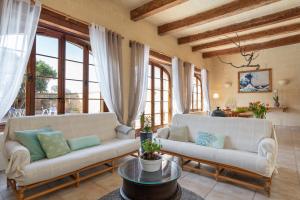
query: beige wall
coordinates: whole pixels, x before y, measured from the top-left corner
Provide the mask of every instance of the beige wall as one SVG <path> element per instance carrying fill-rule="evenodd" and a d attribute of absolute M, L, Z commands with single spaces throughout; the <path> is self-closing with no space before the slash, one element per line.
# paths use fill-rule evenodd
<path fill-rule="evenodd" d="M 164 53 L 169 56 L 176 56 L 192 63 L 199 67 L 202 66 L 202 57 L 200 53 L 193 53 L 188 45 L 178 46 L 176 39 L 170 36 L 159 36 L 157 33 L 157 28 L 143 20 L 136 22 L 131 21 L 129 11 L 120 5 L 117 0 L 41 0 L 42 4 L 81 20 L 91 23 L 94 22 L 119 33 L 124 36 L 123 47 L 124 75 L 124 88 L 125 108 L 127 108 L 128 101 L 130 56 L 129 40 L 135 40 L 150 45 L 151 49 Z"/>
<path fill-rule="evenodd" d="M 288 113 L 276 112 L 268 114 L 267 118 L 272 120 L 275 125 L 300 126 L 300 51 L 300 44 L 292 45 L 259 51 L 260 55 L 257 59 L 256 62 L 264 68 L 272 68 L 273 73 L 272 77 L 273 79 L 273 89 L 278 89 L 279 93 L 280 103 L 289 107 Z M 205 65 L 211 67 L 211 73 L 212 73 L 210 82 L 211 84 L 211 95 L 215 92 L 220 93 L 220 98 L 218 101 L 219 105 L 224 106 L 234 104 L 238 106 L 247 106 L 252 101 L 261 101 L 264 103 L 268 103 L 273 106 L 272 93 L 259 93 L 244 94 L 238 93 L 238 72 L 239 70 L 227 65 L 220 63 L 217 58 L 213 58 L 209 59 L 204 59 Z M 242 64 L 243 58 L 238 54 L 234 54 L 236 55 L 222 56 L 224 60 L 239 64 Z M 291 82 L 285 86 L 279 86 L 277 81 L 281 79 L 287 79 Z M 228 81 L 233 83 L 230 88 L 224 88 L 224 83 Z M 212 100 L 212 103 L 217 103 Z"/>

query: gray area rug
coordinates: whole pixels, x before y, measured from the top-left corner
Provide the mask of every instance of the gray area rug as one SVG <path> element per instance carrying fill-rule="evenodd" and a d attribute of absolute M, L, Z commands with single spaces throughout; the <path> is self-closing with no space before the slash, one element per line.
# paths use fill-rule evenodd
<path fill-rule="evenodd" d="M 182 195 L 181 200 L 203 200 L 205 199 L 192 192 L 182 187 L 181 190 L 182 188 Z M 122 200 L 120 196 L 119 189 L 117 189 L 112 192 L 106 195 L 99 199 L 100 200 Z"/>

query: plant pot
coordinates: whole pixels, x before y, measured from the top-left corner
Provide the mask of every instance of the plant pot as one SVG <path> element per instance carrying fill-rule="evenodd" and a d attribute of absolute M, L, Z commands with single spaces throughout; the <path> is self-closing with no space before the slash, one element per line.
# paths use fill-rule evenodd
<path fill-rule="evenodd" d="M 141 146 L 142 154 L 144 151 L 143 147 L 142 149 L 142 144 L 145 140 L 149 139 L 152 140 L 153 133 L 151 132 L 140 132 L 140 136 Z"/>
<path fill-rule="evenodd" d="M 162 162 L 162 158 L 161 158 L 157 160 L 147 160 L 143 159 L 140 157 L 139 159 L 141 164 L 142 170 L 148 172 L 152 172 L 159 171 L 161 168 Z"/>
<path fill-rule="evenodd" d="M 274 107 L 278 107 L 276 108 L 280 107 L 280 103 L 279 102 L 275 102 L 274 105 Z"/>

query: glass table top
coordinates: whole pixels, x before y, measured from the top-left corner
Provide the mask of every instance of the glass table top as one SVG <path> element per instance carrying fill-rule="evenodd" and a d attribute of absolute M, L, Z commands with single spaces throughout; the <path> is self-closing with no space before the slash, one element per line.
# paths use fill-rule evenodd
<path fill-rule="evenodd" d="M 150 184 L 148 185 L 161 184 L 165 183 L 178 179 L 181 175 L 181 169 L 178 165 L 178 164 L 172 161 L 167 160 L 163 160 L 161 170 L 154 172 L 147 172 L 143 171 L 140 162 L 139 158 L 135 158 L 135 159 L 130 160 L 120 166 L 118 170 L 119 175 L 123 178 L 129 181 L 142 184 Z"/>

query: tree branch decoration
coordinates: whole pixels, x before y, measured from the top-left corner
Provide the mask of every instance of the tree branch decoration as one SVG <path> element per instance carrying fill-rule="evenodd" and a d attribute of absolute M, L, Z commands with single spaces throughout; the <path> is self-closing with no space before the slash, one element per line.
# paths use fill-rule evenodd
<path fill-rule="evenodd" d="M 234 64 L 231 62 L 227 62 L 223 60 L 218 56 L 217 56 L 220 62 L 230 65 L 235 68 L 256 68 L 257 71 L 260 67 L 260 65 L 258 64 L 252 64 L 252 63 L 259 55 L 259 53 L 257 51 L 247 52 L 245 48 L 246 47 L 241 46 L 241 42 L 239 37 L 237 33 L 236 34 L 237 42 L 233 40 L 235 39 L 226 36 L 238 49 L 239 47 L 240 53 L 246 62 L 247 63 L 239 66 L 238 66 Z"/>

